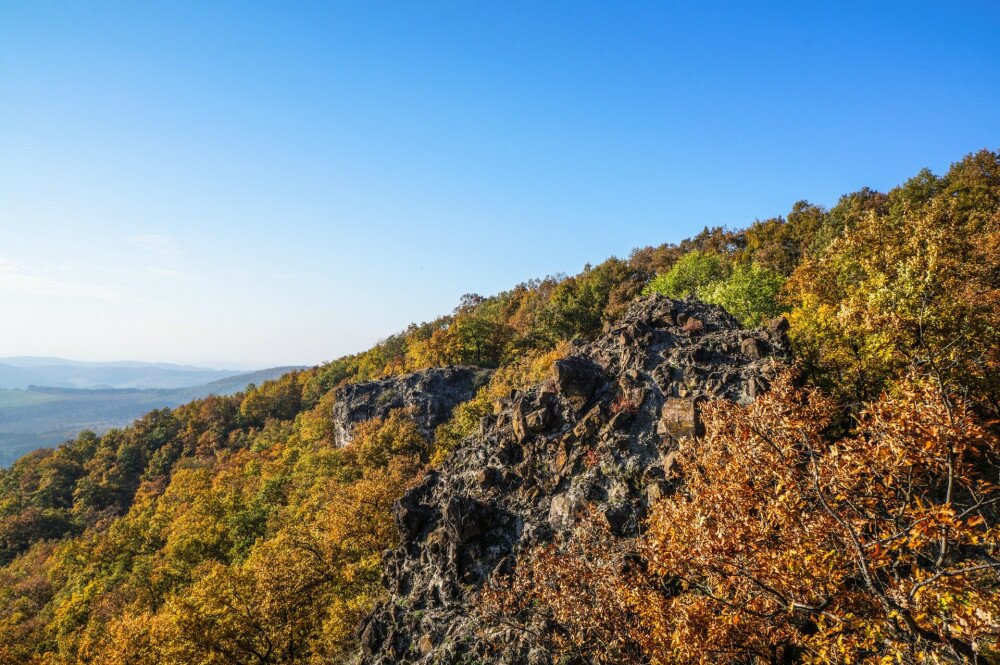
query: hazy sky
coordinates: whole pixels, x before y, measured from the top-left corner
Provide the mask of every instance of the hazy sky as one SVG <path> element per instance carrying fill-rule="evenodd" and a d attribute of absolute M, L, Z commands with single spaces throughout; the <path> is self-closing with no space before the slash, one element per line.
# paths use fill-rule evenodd
<path fill-rule="evenodd" d="M 354 3 L 0 2 L 0 355 L 59 355 L 88 360 L 230 361 L 256 365 L 317 362 L 361 349 L 408 324 L 449 312 L 464 292 L 495 293 L 529 277 L 568 272 L 637 246 L 679 240 L 707 225 L 739 226 L 784 212 L 801 197 L 831 206 L 840 194 L 866 185 L 885 189 L 927 166 L 939 173 L 971 150 L 1000 147 L 1000 2 L 509 2 L 360 2 Z"/>

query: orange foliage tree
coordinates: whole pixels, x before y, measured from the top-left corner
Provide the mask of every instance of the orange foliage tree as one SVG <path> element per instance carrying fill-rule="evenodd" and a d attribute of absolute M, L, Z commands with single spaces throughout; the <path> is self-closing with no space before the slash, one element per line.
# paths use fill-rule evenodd
<path fill-rule="evenodd" d="M 624 593 L 637 579 L 634 543 L 613 537 L 607 526 L 594 516 L 586 516 L 579 524 L 572 539 L 561 547 L 551 544 L 534 549 L 522 561 L 513 575 L 501 579 L 483 591 L 477 600 L 477 608 L 484 622 L 505 628 L 530 638 L 533 643 L 547 650 L 556 662 L 586 662 L 608 664 L 645 663 L 638 613 L 629 606 Z M 510 645 L 498 643 L 497 648 L 501 650 Z"/>
<path fill-rule="evenodd" d="M 996 456 L 1000 451 L 997 439 L 978 424 L 964 403 L 950 399 L 925 382 L 910 380 L 866 409 L 853 436 L 830 442 L 823 432 L 835 417 L 835 403 L 818 393 L 794 388 L 787 377 L 765 397 L 747 407 L 720 402 L 705 410 L 706 437 L 680 444 L 683 489 L 660 503 L 652 514 L 641 550 L 649 565 L 647 584 L 626 586 L 625 596 L 643 619 L 643 646 L 654 663 L 742 661 L 775 662 L 794 660 L 819 663 L 884 662 L 973 662 L 994 647 L 1000 626 L 1000 528 L 997 524 Z"/>

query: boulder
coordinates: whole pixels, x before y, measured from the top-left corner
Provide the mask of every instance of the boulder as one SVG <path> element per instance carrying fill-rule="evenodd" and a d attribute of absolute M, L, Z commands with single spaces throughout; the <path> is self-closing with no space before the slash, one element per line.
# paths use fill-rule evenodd
<path fill-rule="evenodd" d="M 433 516 L 433 510 L 428 506 L 413 502 L 406 497 L 394 505 L 392 510 L 396 525 L 401 537 L 404 542 L 413 542 Z"/>
<path fill-rule="evenodd" d="M 741 353 L 752 359 L 758 359 L 765 356 L 767 353 L 767 348 L 764 342 L 756 337 L 748 337 L 742 341 L 740 347 Z"/>
<path fill-rule="evenodd" d="M 595 391 L 603 383 L 602 370 L 593 360 L 584 356 L 569 356 L 555 362 L 553 368 L 553 378 L 557 392 L 579 413 L 589 402 Z"/>
<path fill-rule="evenodd" d="M 479 389 L 489 381 L 492 370 L 473 367 L 444 367 L 430 369 L 376 381 L 345 385 L 338 389 L 332 413 L 333 429 L 337 445 L 343 446 L 352 440 L 354 427 L 359 423 L 374 418 L 386 418 L 393 409 L 407 409 L 423 435 L 430 438 L 435 428 L 449 419 L 454 407 L 473 398 Z"/>
<path fill-rule="evenodd" d="M 552 497 L 548 518 L 549 526 L 556 531 L 571 529 L 575 524 L 587 502 L 585 498 L 574 492 L 568 492 Z"/>
<path fill-rule="evenodd" d="M 683 437 L 694 436 L 698 429 L 698 413 L 696 400 L 688 398 L 665 398 L 660 411 L 660 417 L 656 426 L 656 432 L 661 436 L 677 440 Z"/>

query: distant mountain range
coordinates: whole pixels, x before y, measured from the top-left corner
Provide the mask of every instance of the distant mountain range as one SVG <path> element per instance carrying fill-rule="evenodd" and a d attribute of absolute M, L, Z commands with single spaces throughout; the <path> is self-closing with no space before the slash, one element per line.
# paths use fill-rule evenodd
<path fill-rule="evenodd" d="M 221 369 L 164 363 L 153 363 L 130 361 L 100 362 L 86 362 L 53 357 L 18 356 L 0 358 L 0 388 L 23 389 L 34 386 L 86 389 L 95 388 L 120 388 L 147 389 L 180 388 L 201 385 L 206 383 L 239 375 L 245 372 L 229 369 Z"/>
<path fill-rule="evenodd" d="M 0 465 L 5 466 L 21 455 L 39 448 L 56 445 L 87 429 L 100 433 L 125 425 L 152 409 L 177 406 L 212 394 L 227 395 L 242 391 L 249 383 L 258 384 L 301 368 L 290 366 L 243 372 L 158 363 L 125 362 L 105 363 L 87 363 L 54 358 L 17 357 L 0 359 L 0 444 Z"/>

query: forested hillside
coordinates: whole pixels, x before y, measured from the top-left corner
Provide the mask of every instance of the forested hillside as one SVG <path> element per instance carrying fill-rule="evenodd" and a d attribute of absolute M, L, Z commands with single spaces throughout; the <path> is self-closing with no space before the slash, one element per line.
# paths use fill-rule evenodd
<path fill-rule="evenodd" d="M 249 384 L 256 384 L 279 376 L 298 367 L 278 367 L 239 374 L 187 387 L 156 389 L 81 389 L 33 386 L 26 390 L 0 389 L 0 466 L 8 465 L 20 456 L 42 447 L 56 445 L 85 429 L 103 433 L 111 428 L 124 426 L 145 413 L 158 408 L 173 407 L 210 395 L 228 395 L 245 390 Z"/>
<path fill-rule="evenodd" d="M 786 216 L 754 222 L 742 230 L 711 228 L 681 243 L 642 248 L 571 275 L 540 278 L 491 297 L 465 296 L 452 314 L 412 326 L 359 354 L 283 376 L 242 393 L 150 412 L 128 427 L 28 454 L 0 475 L 0 663 L 231 664 L 381 662 L 692 663 L 897 663 L 1000 662 L 1000 439 L 1000 151 L 966 156 L 941 177 L 924 170 L 887 193 L 860 189 L 827 209 L 801 201 Z M 485 369 L 416 374 L 446 365 Z"/>

